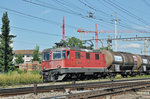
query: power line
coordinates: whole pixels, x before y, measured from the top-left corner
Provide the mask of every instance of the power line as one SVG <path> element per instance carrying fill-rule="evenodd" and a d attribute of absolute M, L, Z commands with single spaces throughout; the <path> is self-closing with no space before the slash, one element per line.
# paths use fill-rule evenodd
<path fill-rule="evenodd" d="M 123 24 L 125 25 L 120 24 L 122 25 L 118 24 L 120 26 L 127 29 L 132 29 L 137 31 L 141 31 L 138 29 L 136 29 L 129 26 L 129 24 Z M 120 20 L 122 20 L 126 19 L 124 22 L 130 21 L 128 22 L 132 23 L 136 25 L 141 25 L 136 23 L 135 22 L 130 20 L 125 17 L 123 17 L 125 16 L 120 14 L 118 15 L 124 18 Z M 108 9 L 114 12 L 116 12 L 111 8 L 110 7 L 110 6 L 105 5 L 101 0 L 101 2 L 98 0 L 96 1 L 100 2 L 98 3 L 104 6 Z M 113 22 L 112 24 L 114 24 Z M 105 1 L 105 3 L 106 3 L 106 2 Z"/>
<path fill-rule="evenodd" d="M 40 6 L 48 8 L 52 8 L 51 7 L 44 5 L 40 4 L 27 0 L 22 0 L 26 2 L 27 2 Z M 81 14 L 77 14 L 73 13 L 76 15 L 78 15 L 82 17 L 83 18 L 85 17 Z M 92 18 L 103 22 L 105 22 L 105 21 L 95 18 Z M 67 13 L 67 12 L 66 11 L 66 13 Z M 106 23 L 107 23 L 107 22 L 106 21 Z M 125 27 L 125 26 L 124 25 L 124 27 Z"/>
<path fill-rule="evenodd" d="M 105 2 L 119 10 L 125 13 L 131 17 L 136 19 L 141 22 L 147 25 L 148 25 L 150 24 L 146 22 L 146 21 L 132 13 L 120 6 L 109 0 L 108 1 L 106 0 L 103 1 Z"/>
<path fill-rule="evenodd" d="M 146 6 L 150 7 L 150 3 L 145 0 L 140 0 L 142 1 L 146 4 L 144 5 L 148 5 Z"/>
<path fill-rule="evenodd" d="M 28 0 L 24 0 L 22 1 L 26 2 L 39 6 L 48 8 L 52 9 L 63 12 L 75 15 L 82 16 L 82 14 L 80 13 L 76 13 L 68 11 L 61 9 L 50 6 L 44 5 L 40 3 L 38 3 Z"/>
<path fill-rule="evenodd" d="M 72 7 L 80 10 L 81 12 L 81 10 L 87 12 L 88 14 L 89 11 L 78 6 L 70 2 L 69 1 L 69 5 L 68 2 L 65 1 L 61 2 L 63 0 L 59 1 L 60 2 L 65 5 L 72 8 Z"/>
<path fill-rule="evenodd" d="M 129 26 L 129 24 L 117 24 L 122 27 L 127 29 L 133 29 L 133 30 L 140 31 L 142 30 L 136 29 Z M 124 21 L 125 22 L 129 21 L 131 23 L 135 24 L 135 25 L 141 25 L 134 22 L 128 19 L 122 15 L 120 13 L 119 15 L 124 18 L 120 20 L 123 20 L 126 19 L 127 21 Z M 105 5 L 102 1 L 98 3 L 102 4 L 104 6 L 110 10 L 112 10 L 113 12 L 115 12 L 113 9 L 110 8 L 110 7 Z M 104 2 L 108 4 L 107 2 Z M 112 6 L 113 8 L 114 6 Z M 109 4 L 110 5 L 110 4 Z"/>
<path fill-rule="evenodd" d="M 9 26 L 15 29 L 17 29 L 27 31 L 36 33 L 41 34 L 53 36 L 61 36 L 63 35 L 59 35 L 46 32 L 39 31 L 30 29 L 18 27 L 14 26 Z M 67 36 L 66 35 L 66 37 L 67 37 Z"/>
<path fill-rule="evenodd" d="M 53 0 L 54 3 L 55 1 L 55 3 L 65 7 L 66 9 L 70 10 L 70 11 L 78 14 L 78 12 L 76 12 L 70 9 L 70 6 L 68 9 L 68 6 L 64 4 L 64 3 L 57 0 Z"/>
<path fill-rule="evenodd" d="M 48 35 L 53 36 L 61 36 L 62 38 L 62 35 L 54 34 L 46 32 L 39 31 L 25 28 L 14 26 L 10 25 L 11 28 L 17 29 L 25 31 L 32 32 L 40 34 Z M 68 37 L 70 36 L 65 36 Z M 2 25 L 2 24 L 1 23 L 1 25 Z"/>
<path fill-rule="evenodd" d="M 41 20 L 45 22 L 53 23 L 53 24 L 59 25 L 60 23 L 51 20 L 49 20 L 31 15 L 30 14 L 23 13 L 24 12 L 16 11 L 16 10 L 9 9 L 4 7 L 0 7 L 1 9 L 4 9 L 18 14 L 24 15 L 29 17 L 34 18 L 39 20 Z M 69 27 L 71 28 L 77 29 L 77 27 L 74 27 L 75 26 L 67 25 Z M 92 18 L 98 20 L 98 21 L 103 21 L 104 22 L 104 21 L 96 18 Z M 126 26 L 122 26 L 127 28 Z M 90 20 L 89 21 L 90 21 Z M 106 22 L 107 23 L 107 22 Z M 129 27 L 128 28 L 129 28 Z"/>
<path fill-rule="evenodd" d="M 112 16 L 103 11 L 98 9 L 88 2 L 86 1 L 84 2 L 80 0 L 78 0 L 78 1 L 86 6 L 91 9 L 98 12 L 102 13 L 107 16 L 111 17 Z M 85 2 L 86 2 L 86 3 L 85 4 Z"/>
<path fill-rule="evenodd" d="M 121 6 L 127 7 L 127 8 L 137 12 L 140 12 L 141 14 L 141 12 L 145 14 L 147 14 L 147 12 L 141 10 L 141 7 L 140 9 L 138 8 L 139 9 L 132 8 L 135 6 L 130 6 L 124 3 L 117 1 L 119 0 L 113 0 Z M 143 0 L 142 0 L 140 1 L 145 1 Z"/>
<path fill-rule="evenodd" d="M 38 6 L 40 6 L 44 7 L 49 8 L 48 6 L 40 4 L 38 4 L 34 2 L 26 0 L 23 0 L 23 1 L 34 4 Z M 82 18 L 88 17 L 89 16 L 84 16 L 81 14 L 75 14 L 73 15 L 77 15 L 81 17 Z M 96 20 L 102 21 L 104 20 L 100 20 L 98 19 Z M 66 11 L 66 13 L 67 13 L 67 12 Z M 77 29 L 77 28 L 76 27 L 76 29 Z"/>
<path fill-rule="evenodd" d="M 25 0 L 23 0 L 23 1 L 34 4 L 35 5 L 44 7 L 48 8 L 52 8 L 51 7 L 37 3 L 31 1 Z M 82 18 L 88 17 L 86 16 L 85 16 L 80 13 L 77 14 L 73 13 L 69 13 L 72 14 L 77 15 L 81 17 Z M 104 20 L 99 20 L 102 21 Z M 61 9 L 60 11 L 62 11 Z M 68 13 L 67 11 L 66 13 Z M 64 11 L 63 10 L 63 12 L 64 12 Z"/>
<path fill-rule="evenodd" d="M 58 22 L 46 19 L 35 16 L 28 14 L 15 10 L 3 7 L 0 6 L 1 9 L 7 10 L 15 13 L 29 17 L 40 20 L 44 22 L 48 22 L 49 23 L 61 26 L 62 24 Z M 77 29 L 77 27 L 70 25 L 66 24 L 66 26 L 71 27 L 69 28 Z"/>

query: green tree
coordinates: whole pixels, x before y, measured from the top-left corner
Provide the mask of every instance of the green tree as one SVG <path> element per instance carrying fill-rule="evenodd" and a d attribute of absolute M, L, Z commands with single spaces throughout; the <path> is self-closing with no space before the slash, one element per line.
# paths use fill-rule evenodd
<path fill-rule="evenodd" d="M 100 50 L 105 50 L 114 51 L 111 49 L 109 49 L 109 47 L 102 47 L 104 48 L 100 48 Z"/>
<path fill-rule="evenodd" d="M 83 47 L 82 41 L 80 39 L 73 37 L 69 38 L 68 38 L 66 42 L 67 47 L 68 46 L 75 47 L 81 47 L 79 48 Z"/>
<path fill-rule="evenodd" d="M 80 39 L 73 37 L 69 38 L 65 41 L 63 40 L 62 40 L 58 43 L 54 43 L 57 45 L 53 46 L 53 48 L 62 47 L 62 46 L 65 47 L 67 46 L 74 47 L 84 48 L 93 49 L 93 43 L 89 43 L 91 42 L 87 43 L 88 44 L 91 46 L 84 46 L 84 44 L 86 44 L 87 40 L 86 42 L 82 42 Z"/>
<path fill-rule="evenodd" d="M 6 11 L 3 15 L 2 20 L 2 25 L 1 30 L 2 34 L 0 34 L 0 72 L 8 72 L 10 70 L 14 70 L 15 66 L 14 68 L 14 65 L 12 61 L 13 59 L 13 55 L 14 55 L 12 51 L 12 47 L 10 45 L 12 42 L 12 38 L 16 37 L 14 36 L 9 34 L 10 32 L 9 21 L 10 23 L 7 12 Z"/>
<path fill-rule="evenodd" d="M 24 63 L 23 56 L 22 54 L 18 54 L 17 58 L 15 60 L 16 64 Z"/>
<path fill-rule="evenodd" d="M 33 61 L 40 61 L 39 52 L 39 46 L 36 45 L 36 46 L 33 53 Z"/>

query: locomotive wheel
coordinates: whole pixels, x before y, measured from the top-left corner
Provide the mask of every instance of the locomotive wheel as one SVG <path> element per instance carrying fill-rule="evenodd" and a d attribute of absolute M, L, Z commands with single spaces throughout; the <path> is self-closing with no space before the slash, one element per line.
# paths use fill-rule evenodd
<path fill-rule="evenodd" d="M 109 79 L 112 81 L 114 81 L 116 74 L 112 73 L 113 74 L 109 74 Z"/>

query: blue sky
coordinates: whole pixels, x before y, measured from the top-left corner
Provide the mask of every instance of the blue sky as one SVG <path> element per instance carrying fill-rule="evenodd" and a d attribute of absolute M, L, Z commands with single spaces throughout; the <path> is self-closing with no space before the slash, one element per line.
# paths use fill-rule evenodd
<path fill-rule="evenodd" d="M 149 13 L 150 5 L 150 0 L 0 0 L 0 17 L 6 11 L 8 12 L 9 20 L 10 18 L 11 34 L 18 36 L 14 40 L 13 46 L 15 50 L 34 49 L 36 45 L 39 45 L 41 51 L 46 48 L 49 48 L 53 46 L 55 42 L 59 42 L 62 38 L 62 20 L 65 15 L 65 34 L 66 38 L 73 37 L 80 38 L 80 35 L 77 31 L 78 28 L 83 28 L 81 29 L 93 31 L 95 30 L 95 24 L 98 24 L 98 30 L 114 30 L 114 24 L 115 12 L 117 12 L 118 22 L 118 30 L 129 30 L 136 31 L 134 30 L 143 31 L 150 31 L 150 11 Z M 118 41 L 118 51 L 126 51 L 140 54 L 144 49 L 144 41 L 131 41 L 133 42 Z M 140 37 L 150 36 L 150 33 L 118 33 L 118 36 L 125 37 L 135 37 L 136 35 Z M 85 40 L 94 38 L 95 34 L 94 33 L 82 34 L 82 39 Z M 100 33 L 98 38 L 106 38 L 109 36 L 114 37 L 114 33 Z M 89 18 L 88 16 L 91 11 L 93 14 L 93 18 Z M 104 46 L 108 46 L 107 45 L 106 41 L 103 41 Z M 148 52 L 150 48 L 148 41 Z M 101 43 L 99 41 L 99 47 L 101 47 Z M 113 50 L 114 48 L 114 40 L 113 42 Z M 2 24 L 0 20 L 0 25 Z"/>

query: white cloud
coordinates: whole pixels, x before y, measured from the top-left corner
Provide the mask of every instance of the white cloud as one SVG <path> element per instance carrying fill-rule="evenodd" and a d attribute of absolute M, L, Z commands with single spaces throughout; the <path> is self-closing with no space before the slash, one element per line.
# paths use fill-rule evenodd
<path fill-rule="evenodd" d="M 141 45 L 136 43 L 133 43 L 129 44 L 125 44 L 120 46 L 120 48 L 140 48 L 141 46 Z"/>
<path fill-rule="evenodd" d="M 48 9 L 46 10 L 45 10 L 41 13 L 43 14 L 47 14 L 51 12 L 52 11 Z"/>
<path fill-rule="evenodd" d="M 138 29 L 146 30 L 145 29 L 147 30 L 148 29 L 150 29 L 150 26 L 148 25 L 144 26 L 133 26 L 133 28 Z"/>

